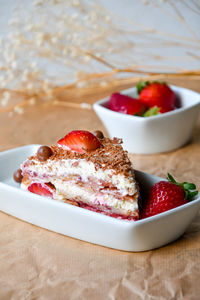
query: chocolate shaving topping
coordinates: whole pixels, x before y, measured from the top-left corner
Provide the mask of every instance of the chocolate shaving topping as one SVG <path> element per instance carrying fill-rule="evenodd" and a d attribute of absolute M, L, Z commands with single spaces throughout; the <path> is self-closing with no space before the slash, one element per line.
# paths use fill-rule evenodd
<path fill-rule="evenodd" d="M 51 146 L 53 154 L 49 158 L 49 160 L 75 159 L 84 159 L 93 162 L 97 170 L 99 168 L 106 169 L 114 169 L 117 173 L 130 174 L 131 168 L 131 163 L 127 155 L 127 151 L 124 151 L 121 145 L 122 143 L 122 139 L 114 138 L 113 140 L 108 138 L 101 139 L 102 146 L 92 151 L 84 153 L 79 153 L 74 151 L 66 150 L 61 147 L 57 145 Z M 37 156 L 29 158 L 31 159 L 38 160 Z"/>

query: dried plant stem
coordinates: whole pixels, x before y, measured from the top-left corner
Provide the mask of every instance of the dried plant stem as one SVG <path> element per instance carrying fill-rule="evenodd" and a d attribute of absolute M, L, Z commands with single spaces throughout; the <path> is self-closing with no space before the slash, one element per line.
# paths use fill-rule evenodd
<path fill-rule="evenodd" d="M 0 108 L 0 112 L 8 112 L 16 109 L 17 108 L 21 108 L 25 106 L 30 105 L 29 99 L 27 99 L 17 104 L 5 107 L 6 108 Z"/>
<path fill-rule="evenodd" d="M 179 18 L 179 19 L 185 26 L 190 32 L 193 36 L 197 42 L 200 42 L 199 38 L 198 37 L 195 32 L 194 32 L 190 26 L 186 21 L 182 14 L 181 13 L 177 8 L 175 4 L 175 3 L 170 0 L 168 0 L 168 2 L 170 5 L 174 10 L 176 14 Z"/>
<path fill-rule="evenodd" d="M 190 6 L 185 0 L 181 0 L 182 3 L 193 12 L 199 15 L 199 11 Z"/>
<path fill-rule="evenodd" d="M 197 43 L 196 39 L 194 39 L 178 35 L 170 33 L 169 33 L 155 29 L 154 32 L 156 34 L 157 34 L 168 37 L 177 39 L 190 42 Z"/>
<path fill-rule="evenodd" d="M 193 3 L 200 12 L 200 2 L 199 4 L 198 0 L 194 1 L 196 0 L 191 0 L 192 3 L 193 1 Z"/>
<path fill-rule="evenodd" d="M 199 56 L 188 51 L 187 54 L 193 58 L 198 59 L 196 60 L 200 60 L 200 56 Z"/>
<path fill-rule="evenodd" d="M 95 54 L 88 52 L 84 53 L 89 56 L 99 62 L 108 67 L 112 69 L 116 69 L 115 68 L 114 66 L 103 59 L 99 57 L 98 58 Z"/>
<path fill-rule="evenodd" d="M 112 74 L 117 74 L 121 72 L 136 73 L 135 69 L 128 68 L 126 69 L 116 69 L 112 72 L 97 74 L 86 74 L 82 74 L 83 78 L 80 80 L 78 80 L 71 84 L 58 87 L 52 89 L 51 93 L 51 97 L 46 102 L 45 100 L 47 95 L 45 94 L 44 90 L 39 90 L 33 94 L 22 92 L 20 90 L 16 91 L 12 91 L 13 95 L 17 94 L 22 96 L 24 100 L 14 105 L 9 106 L 2 108 L 0 108 L 0 112 L 4 112 L 15 111 L 20 108 L 31 105 L 31 99 L 35 98 L 34 99 L 38 104 L 53 105 L 58 106 L 69 107 L 79 109 L 91 109 L 90 104 L 86 103 L 81 103 L 71 102 L 65 99 L 70 98 L 71 100 L 71 95 L 75 95 L 75 99 L 79 101 L 84 99 L 91 100 L 99 97 L 96 95 L 107 95 L 114 91 L 119 91 L 130 87 L 135 85 L 140 80 L 161 80 L 182 78 L 186 78 L 189 80 L 200 79 L 200 70 L 190 71 L 186 71 L 178 73 L 163 73 L 151 72 L 147 74 L 146 70 L 145 72 L 141 71 L 141 76 L 137 76 L 126 78 L 113 78 Z M 92 86 L 86 85 L 80 88 L 77 88 L 77 84 L 81 82 L 81 80 L 89 83 L 92 79 Z M 105 83 L 102 87 L 102 79 L 105 79 Z M 8 89 L 2 91 L 9 91 Z"/>
<path fill-rule="evenodd" d="M 137 67 L 133 69 L 134 68 L 121 68 L 123 69 L 118 68 L 115 66 L 110 64 L 103 59 L 98 57 L 93 54 L 88 53 L 89 56 L 90 54 L 92 58 L 97 61 L 107 66 L 108 67 L 112 68 L 114 74 L 115 73 L 123 73 L 121 72 L 131 73 L 144 74 L 157 75 L 162 74 L 159 72 L 151 72 L 147 70 L 142 70 Z M 199 72 L 200 71 L 197 70 L 193 71 L 187 71 L 178 73 L 162 73 L 165 74 L 169 74 L 173 76 L 176 74 L 184 74 L 186 73 L 188 75 L 195 74 Z M 112 73 L 108 73 L 108 76 L 112 75 Z M 94 77 L 94 75 L 91 76 Z M 175 56 L 174 58 L 176 58 Z M 141 66 L 140 67 L 141 69 Z M 145 67 L 146 69 L 146 66 Z"/>
<path fill-rule="evenodd" d="M 61 106 L 75 108 L 80 108 L 91 109 L 90 105 L 83 105 L 86 103 L 81 103 L 67 102 L 69 101 L 65 102 L 57 100 L 55 100 L 50 103 L 51 104 L 57 106 Z"/>
<path fill-rule="evenodd" d="M 190 37 L 181 36 L 174 34 L 168 33 L 163 31 L 159 31 L 159 30 L 153 28 L 147 27 L 143 24 L 138 22 L 135 22 L 131 19 L 121 15 L 120 16 L 115 13 L 113 13 L 109 11 L 110 14 L 113 14 L 113 16 L 117 16 L 122 20 L 123 20 L 128 23 L 134 26 L 134 27 L 136 26 L 142 28 L 142 31 L 146 32 L 147 34 L 151 34 L 152 32 L 151 38 L 155 37 L 152 35 L 155 34 L 159 34 L 163 36 L 166 36 L 182 40 L 185 40 L 197 43 L 196 36 L 195 39 L 189 38 Z M 177 19 L 177 15 L 175 13 L 171 13 L 171 12 L 165 9 L 163 9 L 163 6 L 159 6 L 159 9 L 164 11 L 167 15 L 171 15 L 172 17 Z M 126 32 L 129 33 L 135 33 L 135 31 L 129 31 L 131 32 Z M 138 30 L 138 33 L 140 33 L 140 30 Z M 178 20 L 180 21 L 179 17 Z"/>

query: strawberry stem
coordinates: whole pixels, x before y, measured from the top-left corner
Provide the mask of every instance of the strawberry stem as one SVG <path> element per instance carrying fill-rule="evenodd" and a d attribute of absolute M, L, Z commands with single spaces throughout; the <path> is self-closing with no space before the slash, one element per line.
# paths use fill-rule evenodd
<path fill-rule="evenodd" d="M 150 82 L 148 81 L 141 81 L 137 84 L 136 89 L 137 87 L 137 93 L 140 94 L 140 93 L 146 86 L 150 84 Z"/>
<path fill-rule="evenodd" d="M 150 117 L 156 115 L 158 115 L 160 112 L 160 108 L 156 106 L 154 106 L 150 108 L 141 116 L 146 117 Z"/>
<path fill-rule="evenodd" d="M 176 182 L 176 181 L 171 174 L 168 173 L 167 180 L 172 183 L 177 185 L 183 188 L 185 195 L 184 199 L 188 199 L 186 200 L 191 201 L 198 193 L 198 191 L 196 189 L 196 185 L 193 183 L 184 182 L 180 183 Z"/>

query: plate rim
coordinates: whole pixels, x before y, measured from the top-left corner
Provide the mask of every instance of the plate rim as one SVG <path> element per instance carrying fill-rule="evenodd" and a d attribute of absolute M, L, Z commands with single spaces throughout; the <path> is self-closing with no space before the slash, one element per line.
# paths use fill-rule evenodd
<path fill-rule="evenodd" d="M 91 216 L 104 219 L 108 222 L 114 222 L 114 223 L 129 227 L 136 227 L 141 225 L 147 223 L 159 220 L 160 218 L 164 218 L 170 215 L 175 214 L 180 211 L 182 211 L 192 206 L 199 204 L 200 209 L 200 191 L 197 195 L 194 200 L 170 210 L 167 211 L 148 218 L 135 221 L 126 220 L 113 218 L 113 217 L 85 209 L 66 203 L 35 194 L 23 190 L 19 187 L 15 187 L 3 182 L 0 179 L 0 190 L 1 192 L 1 187 L 8 192 L 11 190 L 12 192 L 16 192 L 24 197 L 36 199 L 46 203 L 52 205 L 59 207 L 65 207 L 64 209 L 68 208 L 74 212 L 79 211 L 79 213 L 89 214 Z M 39 147 L 39 144 L 31 144 L 29 145 L 21 146 L 0 152 L 0 157 L 9 153 L 18 151 L 22 149 Z M 157 180 L 166 180 L 166 179 L 149 173 L 134 169 L 137 178 L 137 173 L 139 173 L 143 176 L 148 176 L 152 177 Z"/>

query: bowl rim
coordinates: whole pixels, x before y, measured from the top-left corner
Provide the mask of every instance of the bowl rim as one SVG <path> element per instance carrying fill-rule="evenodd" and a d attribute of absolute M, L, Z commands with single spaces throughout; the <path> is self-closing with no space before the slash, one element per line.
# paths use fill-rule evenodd
<path fill-rule="evenodd" d="M 107 112 L 107 113 L 112 115 L 113 116 L 122 118 L 136 121 L 141 122 L 152 120 L 158 120 L 161 118 L 166 118 L 174 115 L 175 114 L 183 112 L 192 109 L 190 108 L 199 107 L 200 108 L 200 93 L 197 92 L 189 89 L 177 86 L 172 85 L 168 85 L 174 90 L 175 93 L 182 92 L 192 93 L 191 94 L 191 96 L 199 97 L 196 101 L 197 102 L 192 104 L 186 107 L 181 107 L 176 109 L 172 111 L 167 112 L 163 114 L 159 114 L 157 115 L 144 118 L 144 117 L 137 116 L 125 114 L 113 111 L 106 107 L 102 105 L 106 103 L 109 101 L 109 97 L 106 97 L 97 101 L 93 104 L 93 109 L 95 110 Z M 135 86 L 131 88 L 120 91 L 120 93 L 125 94 L 125 96 L 128 92 L 137 90 Z"/>

